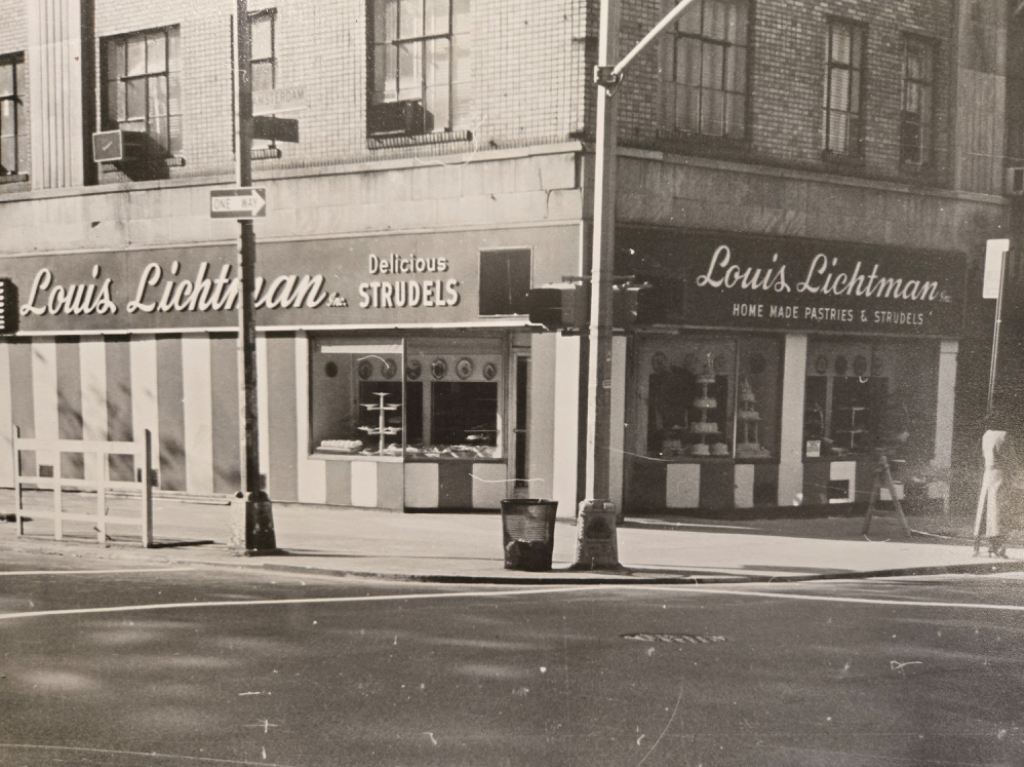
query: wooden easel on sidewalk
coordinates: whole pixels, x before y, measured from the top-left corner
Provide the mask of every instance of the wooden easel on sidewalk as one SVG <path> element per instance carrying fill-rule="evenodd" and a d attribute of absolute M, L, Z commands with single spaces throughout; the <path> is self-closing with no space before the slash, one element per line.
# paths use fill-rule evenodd
<path fill-rule="evenodd" d="M 876 450 L 877 457 L 875 469 L 873 486 L 862 532 L 864 536 L 868 534 L 871 522 L 876 510 L 876 503 L 880 500 L 881 490 L 884 484 L 889 493 L 899 522 L 905 535 L 910 536 L 912 532 L 904 514 L 896 490 L 887 456 L 884 450 Z"/>

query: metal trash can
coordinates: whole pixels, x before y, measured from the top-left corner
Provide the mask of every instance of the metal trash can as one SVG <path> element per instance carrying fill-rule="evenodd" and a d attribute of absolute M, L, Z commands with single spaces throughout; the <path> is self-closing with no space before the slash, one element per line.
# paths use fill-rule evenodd
<path fill-rule="evenodd" d="M 535 499 L 514 498 L 501 500 L 505 569 L 532 571 L 550 571 L 552 564 L 553 540 L 558 501 Z"/>

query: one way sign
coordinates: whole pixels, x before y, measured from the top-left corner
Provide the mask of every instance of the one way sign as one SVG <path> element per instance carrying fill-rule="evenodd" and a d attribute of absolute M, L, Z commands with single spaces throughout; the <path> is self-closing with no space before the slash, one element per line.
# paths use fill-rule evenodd
<path fill-rule="evenodd" d="M 244 187 L 232 189 L 216 189 L 210 191 L 210 212 L 211 218 L 230 218 L 239 219 L 259 217 L 266 217 L 266 188 Z"/>

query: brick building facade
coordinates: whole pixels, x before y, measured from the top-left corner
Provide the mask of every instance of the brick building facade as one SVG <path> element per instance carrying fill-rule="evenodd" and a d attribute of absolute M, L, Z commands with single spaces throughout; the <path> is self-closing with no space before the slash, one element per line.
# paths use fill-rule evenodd
<path fill-rule="evenodd" d="M 1012 10 L 997 0 L 873 1 L 696 0 L 679 24 L 633 64 L 619 90 L 618 267 L 648 283 L 636 322 L 614 340 L 612 495 L 631 515 L 671 509 L 706 512 L 863 502 L 870 487 L 871 443 L 896 410 L 912 422 L 908 464 L 947 480 L 954 453 L 954 411 L 971 413 L 978 382 L 973 378 L 988 305 L 976 300 L 986 239 L 1005 236 L 1007 56 Z M 254 155 L 255 184 L 267 189 L 268 214 L 256 224 L 264 292 L 258 313 L 262 454 L 268 492 L 275 501 L 391 508 L 493 508 L 517 486 L 560 501 L 561 514 L 571 514 L 579 497 L 581 335 L 543 331 L 525 314 L 524 291 L 589 270 L 598 2 L 420 1 L 254 2 L 261 85 L 298 94 L 299 143 L 260 143 Z M 25 305 L 19 335 L 0 345 L 0 436 L 15 426 L 39 438 L 135 439 L 147 427 L 158 437 L 161 490 L 199 495 L 234 492 L 238 472 L 231 302 L 215 305 L 213 279 L 230 280 L 236 225 L 210 216 L 209 191 L 233 184 L 232 2 L 189 4 L 96 0 L 0 0 L 0 107 L 17 116 L 1 134 L 0 191 L 0 253 Z M 945 305 L 920 308 L 914 287 L 897 296 L 850 291 L 824 304 L 796 285 L 822 253 L 851 285 L 859 275 L 933 286 Z M 773 303 L 748 285 L 699 293 L 722 246 L 743 269 L 788 267 L 789 304 Z M 92 134 L 119 130 L 144 134 L 145 161 L 95 162 Z M 621 42 L 624 53 L 673 6 L 668 1 L 622 2 Z M 56 292 L 107 280 L 117 312 L 76 311 Z M 372 424 L 365 418 L 385 390 L 392 420 Z M 62 475 L 96 470 L 67 455 Z M 49 472 L 57 456 L 40 455 L 28 462 Z M 4 103 L 4 63 L 17 90 Z M 10 482 L 12 460 L 0 457 L 0 482 Z"/>

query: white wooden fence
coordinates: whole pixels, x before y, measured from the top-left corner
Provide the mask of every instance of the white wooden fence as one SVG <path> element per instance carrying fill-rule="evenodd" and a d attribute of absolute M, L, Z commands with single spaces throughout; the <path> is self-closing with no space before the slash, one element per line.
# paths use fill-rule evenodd
<path fill-rule="evenodd" d="M 101 441 L 21 438 L 19 427 L 15 427 L 13 437 L 15 498 L 18 535 L 23 535 L 25 518 L 54 519 L 54 539 L 63 540 L 65 520 L 93 523 L 100 545 L 107 545 L 107 523 L 140 527 L 142 547 L 152 547 L 152 454 L 151 433 L 147 428 L 143 440 L 134 442 L 109 442 Z M 62 454 L 79 454 L 93 457 L 91 465 L 96 478 L 84 479 L 62 477 Z M 22 475 L 22 452 L 35 451 L 37 458 L 48 453 L 54 456 L 52 477 Z M 139 516 L 108 515 L 107 500 L 111 490 L 131 497 L 139 493 Z M 96 492 L 95 512 L 64 511 L 64 492 L 69 491 Z M 24 489 L 51 489 L 53 494 L 53 511 L 33 509 L 23 514 Z M 113 455 L 134 457 L 135 481 L 110 480 L 109 457 Z"/>

